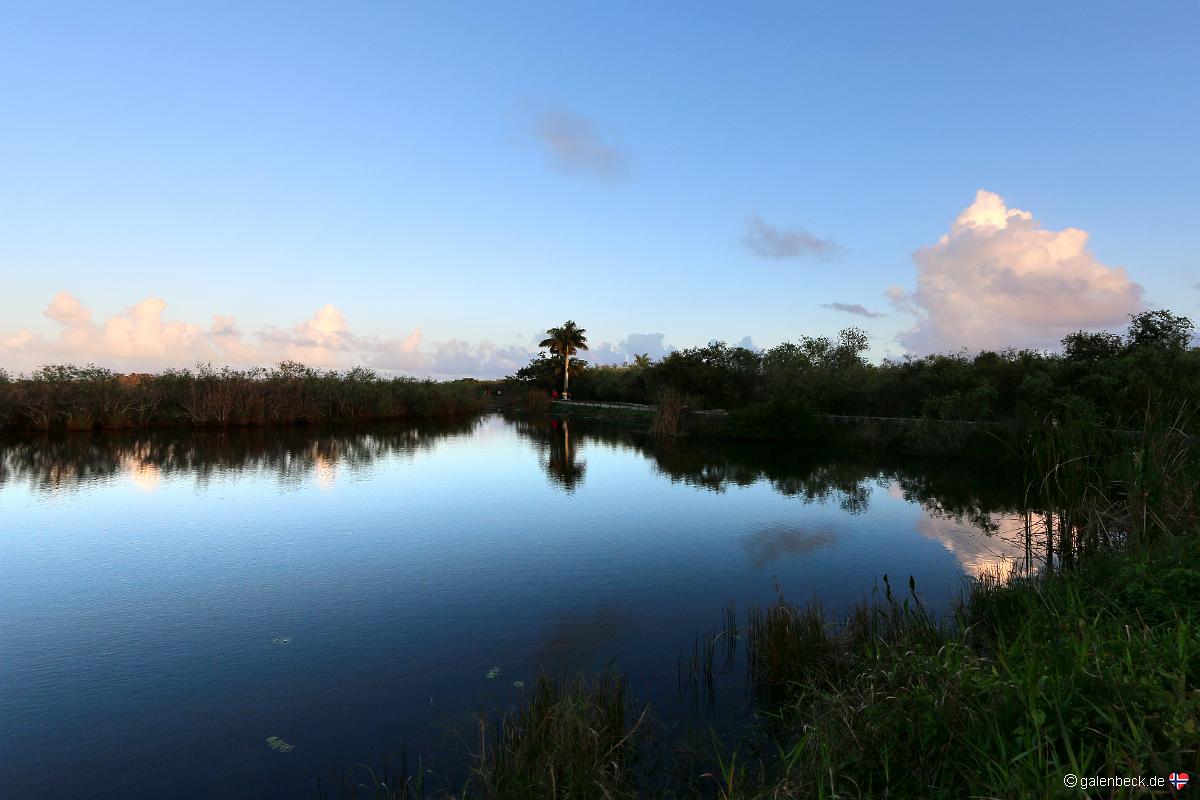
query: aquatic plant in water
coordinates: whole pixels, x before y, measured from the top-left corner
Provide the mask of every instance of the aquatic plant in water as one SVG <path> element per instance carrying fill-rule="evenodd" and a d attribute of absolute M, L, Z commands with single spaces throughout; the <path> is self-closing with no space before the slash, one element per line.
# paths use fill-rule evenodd
<path fill-rule="evenodd" d="M 290 744 L 280 738 L 275 736 L 271 736 L 266 739 L 266 742 L 269 747 L 274 750 L 281 753 L 287 753 L 294 749 L 293 745 Z"/>
<path fill-rule="evenodd" d="M 500 673 L 500 668 L 496 666 L 491 667 L 486 674 L 487 679 L 495 679 Z"/>

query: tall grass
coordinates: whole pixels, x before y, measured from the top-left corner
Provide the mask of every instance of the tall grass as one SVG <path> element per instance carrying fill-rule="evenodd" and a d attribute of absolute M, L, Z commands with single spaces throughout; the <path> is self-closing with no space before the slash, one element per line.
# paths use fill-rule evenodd
<path fill-rule="evenodd" d="M 671 386 L 666 386 L 657 394 L 650 431 L 657 435 L 675 435 L 681 432 L 681 428 L 686 412 L 686 399 L 682 392 Z"/>
<path fill-rule="evenodd" d="M 766 684 L 764 709 L 777 750 L 751 774 L 768 773 L 768 779 L 733 781 L 727 797 L 1057 797 L 1065 775 L 1158 775 L 1199 766 L 1200 713 L 1200 570 L 1193 566 L 1200 549 L 1192 538 L 1178 539 L 1132 559 L 1101 554 L 1064 573 L 1023 578 L 1006 586 L 996 581 L 978 582 L 951 623 L 933 619 L 920 604 L 890 603 L 857 611 L 839 628 L 829 627 L 815 611 L 780 604 L 759 614 L 757 636 L 751 636 L 755 684 Z"/>
<path fill-rule="evenodd" d="M 315 370 L 290 361 L 271 369 L 238 370 L 201 365 L 193 370 L 172 370 L 159 374 L 121 375 L 103 368 L 65 365 L 43 367 L 29 375 L 0 381 L 0 429 L 65 430 L 117 429 L 170 425 L 217 427 L 265 425 L 455 415 L 481 410 L 483 398 L 474 381 L 437 382 L 407 378 L 384 378 L 363 367 L 343 372 Z"/>
<path fill-rule="evenodd" d="M 499 800 L 503 798 L 601 800 L 637 797 L 632 768 L 636 741 L 646 715 L 633 717 L 626 680 L 608 671 L 592 677 L 580 675 L 564 680 L 540 677 L 525 704 L 502 715 L 493 722 L 480 718 L 477 761 L 465 795 Z"/>
<path fill-rule="evenodd" d="M 1043 509 L 1038 525 L 1029 527 L 1044 545 L 1044 562 L 1050 567 L 1069 566 L 1087 554 L 1140 547 L 1172 534 L 1198 516 L 1197 496 L 1200 485 L 1200 464 L 1193 441 L 1182 431 L 1191 414 L 1187 404 L 1151 406 L 1132 425 L 1137 431 L 1116 431 L 1067 407 L 1047 417 L 1043 424 L 1027 433 L 1023 459 L 1029 474 L 1026 505 Z"/>
<path fill-rule="evenodd" d="M 525 407 L 529 413 L 538 414 L 544 414 L 549 412 L 550 406 L 550 398 L 547 392 L 541 389 L 532 389 L 527 392 Z"/>

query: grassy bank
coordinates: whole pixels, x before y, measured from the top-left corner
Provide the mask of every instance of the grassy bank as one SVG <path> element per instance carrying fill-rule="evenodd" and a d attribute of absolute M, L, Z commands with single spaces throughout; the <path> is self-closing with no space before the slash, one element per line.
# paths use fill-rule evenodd
<path fill-rule="evenodd" d="M 157 374 L 123 375 L 98 367 L 49 366 L 13 379 L 0 371 L 0 430 L 70 430 L 121 429 L 163 426 L 248 426 L 445 416 L 476 412 L 484 408 L 481 392 L 474 381 L 438 382 L 401 377 L 388 379 L 363 368 L 343 372 L 315 370 L 292 362 L 270 369 L 232 370 L 201 366 L 194 370 L 172 370 Z"/>
<path fill-rule="evenodd" d="M 1064 574 L 976 585 L 953 624 L 932 620 L 912 597 L 902 603 L 890 594 L 882 608 L 862 609 L 833 633 L 814 610 L 780 604 L 755 616 L 750 644 L 770 743 L 779 749 L 744 754 L 740 766 L 728 756 L 719 777 L 720 797 L 818 796 L 823 797 L 1062 797 L 1064 775 L 1160 775 L 1197 766 L 1196 744 L 1200 739 L 1200 602 L 1196 539 L 1178 539 L 1122 557 L 1105 553 Z"/>
<path fill-rule="evenodd" d="M 1064 786 L 1068 777 L 1164 777 L 1172 771 L 1200 773 L 1200 531 L 1197 497 L 1200 469 L 1195 452 L 1173 424 L 1158 424 L 1148 414 L 1141 440 L 1104 438 L 1087 426 L 1054 426 L 1023 453 L 1028 476 L 1027 547 L 1041 567 L 1007 580 L 975 580 L 951 612 L 931 614 L 909 579 L 884 578 L 876 603 L 832 620 L 817 605 L 795 605 L 784 597 L 741 618 L 728 614 L 720 630 L 698 646 L 688 668 L 701 684 L 724 646 L 733 641 L 743 648 L 753 722 L 699 747 L 672 736 L 673 726 L 637 704 L 636 691 L 612 674 L 541 681 L 525 704 L 481 720 L 468 780 L 439 797 L 507 799 L 718 798 L 1024 798 L 1140 796 L 1133 790 L 1082 791 Z M 343 797 L 424 797 L 423 779 L 405 775 L 388 783 L 347 787 Z"/>

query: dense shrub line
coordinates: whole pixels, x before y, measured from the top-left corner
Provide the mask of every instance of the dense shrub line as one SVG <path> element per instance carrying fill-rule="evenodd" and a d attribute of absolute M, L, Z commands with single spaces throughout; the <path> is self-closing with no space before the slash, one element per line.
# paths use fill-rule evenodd
<path fill-rule="evenodd" d="M 162 373 L 124 375 L 95 366 L 52 365 L 15 378 L 0 370 L 0 429 L 66 430 L 117 429 L 172 425 L 225 427 L 454 415 L 481 410 L 483 403 L 480 387 L 472 380 L 439 382 L 402 377 L 386 379 L 363 367 L 343 372 L 317 370 L 286 361 L 275 368 L 238 370 L 200 365 L 196 369 L 169 370 Z"/>
<path fill-rule="evenodd" d="M 837 338 L 805 337 L 761 352 L 721 343 L 675 351 L 652 363 L 645 357 L 625 366 L 591 366 L 577 359 L 572 362 L 572 385 L 576 399 L 652 403 L 668 388 L 682 394 L 690 408 L 756 409 L 739 423 L 744 432 L 797 425 L 788 421 L 806 413 L 1026 423 L 1053 415 L 1122 427 L 1141 417 L 1148 402 L 1200 397 L 1200 348 L 1192 347 L 1193 322 L 1165 311 L 1151 311 L 1133 316 L 1125 335 L 1080 331 L 1064 338 L 1061 352 L 1009 349 L 971 354 L 964 352 L 885 360 L 876 366 L 863 357 L 870 341 L 859 329 L 845 329 Z M 562 361 L 541 356 L 509 379 L 515 384 L 549 389 L 561 381 Z"/>

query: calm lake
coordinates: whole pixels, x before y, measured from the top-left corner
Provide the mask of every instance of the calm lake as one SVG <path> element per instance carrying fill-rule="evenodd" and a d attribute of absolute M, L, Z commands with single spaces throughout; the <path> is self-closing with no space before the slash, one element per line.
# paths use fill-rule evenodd
<path fill-rule="evenodd" d="M 734 720 L 743 704 L 737 668 L 723 678 L 714 709 L 680 686 L 680 660 L 733 602 L 738 612 L 776 599 L 776 586 L 793 602 L 817 598 L 831 614 L 881 591 L 883 574 L 904 594 L 911 574 L 925 603 L 944 609 L 970 575 L 1020 566 L 1019 479 L 986 464 L 872 460 L 858 455 L 651 438 L 570 423 L 489 416 L 450 423 L 378 425 L 354 428 L 145 433 L 0 441 L 0 795 L 8 797 L 316 797 L 318 776 L 332 796 L 346 769 L 406 753 L 452 779 L 472 746 L 471 715 L 515 704 L 539 674 L 614 665 L 628 674 L 634 693 L 665 720 Z M 269 746 L 275 736 L 293 749 Z"/>

